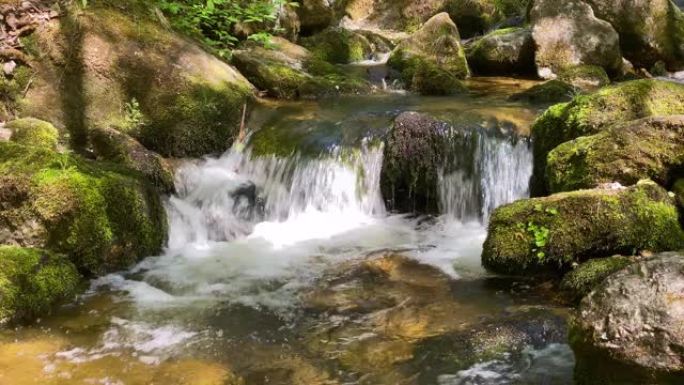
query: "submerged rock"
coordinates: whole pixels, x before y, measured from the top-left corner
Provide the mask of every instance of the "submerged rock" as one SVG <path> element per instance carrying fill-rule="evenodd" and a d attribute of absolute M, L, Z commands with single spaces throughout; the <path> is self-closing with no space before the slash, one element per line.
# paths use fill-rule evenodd
<path fill-rule="evenodd" d="M 0 322 L 15 320 L 26 321 L 45 314 L 59 301 L 71 299 L 76 293 L 81 278 L 72 262 L 66 257 L 54 254 L 44 250 L 24 248 L 12 246 L 0 245 Z"/>
<path fill-rule="evenodd" d="M 580 137 L 562 144 L 550 152 L 547 159 L 548 164 L 546 173 L 551 192 L 569 191 L 578 189 L 595 187 L 603 184 L 616 182 L 625 185 L 632 185 L 642 179 L 650 178 L 664 186 L 671 186 L 677 177 L 684 176 L 684 115 L 663 117 L 653 117 L 615 125 L 595 135 Z"/>
<path fill-rule="evenodd" d="M 622 56 L 619 44 L 619 36 L 613 27 L 606 21 L 596 18 L 591 7 L 582 0 L 536 0 L 530 9 L 529 16 L 533 31 L 533 37 L 537 48 L 536 53 L 536 62 L 539 76 L 546 79 L 554 78 L 563 70 L 580 65 L 594 65 L 604 68 L 610 75 L 617 75 L 622 69 Z"/>
<path fill-rule="evenodd" d="M 651 116 L 684 114 L 684 85 L 666 81 L 645 79 L 626 82 L 604 88 L 592 94 L 576 96 L 570 103 L 560 104 L 553 106 L 537 119 L 532 128 L 532 134 L 534 153 L 534 173 L 532 181 L 532 195 L 546 195 L 548 188 L 545 175 L 548 155 L 551 150 L 563 143 L 579 137 L 596 134 L 617 123 L 630 121 Z"/>
<path fill-rule="evenodd" d="M 114 129 L 102 128 L 96 128 L 91 131 L 90 136 L 90 140 L 96 154 L 99 159 L 121 164 L 131 169 L 138 171 L 145 176 L 145 178 L 155 186 L 163 193 L 172 193 L 175 191 L 174 182 L 174 176 L 170 166 L 165 159 L 158 154 L 145 148 L 137 141 L 131 137 Z"/>
<path fill-rule="evenodd" d="M 552 195 L 548 197 L 524 200 L 500 207 L 492 214 L 482 256 L 484 267 L 500 273 L 521 274 L 529 272 L 552 272 L 566 269 L 571 264 L 589 259 L 642 250 L 660 251 L 675 250 L 684 246 L 684 231 L 680 228 L 678 213 L 673 200 L 663 188 L 648 180 L 628 188 L 585 190 Z"/>
<path fill-rule="evenodd" d="M 11 141 L 25 145 L 41 147 L 49 149 L 56 150 L 58 145 L 59 133 L 57 129 L 52 124 L 38 119 L 30 118 L 24 118 L 11 121 L 4 126 L 12 132 L 11 137 Z"/>
<path fill-rule="evenodd" d="M 312 98 L 331 95 L 368 93 L 372 90 L 370 84 L 364 79 L 350 73 L 346 73 L 333 65 L 315 57 L 307 49 L 280 38 L 273 38 L 274 47 L 270 48 L 254 46 L 233 52 L 233 64 L 260 89 L 265 90 L 270 96 L 283 99 Z"/>
<path fill-rule="evenodd" d="M 165 156 L 187 157 L 223 151 L 229 147 L 239 127 L 243 106 L 250 103 L 253 97 L 253 86 L 232 67 L 205 51 L 196 44 L 172 32 L 160 25 L 156 19 L 144 14 L 130 15 L 98 3 L 77 11 L 67 7 L 63 16 L 39 28 L 29 39 L 39 53 L 34 66 L 35 75 L 26 97 L 20 104 L 21 115 L 44 119 L 69 132 L 73 146 L 78 149 L 87 148 L 88 130 L 93 127 L 112 127 L 133 136 L 148 148 Z"/>
<path fill-rule="evenodd" d="M 473 71 L 478 74 L 493 75 L 526 75 L 535 73 L 535 47 L 530 28 L 510 28 L 494 31 L 475 41 L 466 47 L 467 60 Z"/>
<path fill-rule="evenodd" d="M 627 1 L 609 0 L 586 0 L 592 7 L 597 17 L 610 22 L 620 36 L 620 44 L 625 57 L 638 67 L 649 69 L 659 61 L 665 62 L 670 70 L 680 70 L 684 64 L 684 14 L 669 0 L 631 0 Z"/>
<path fill-rule="evenodd" d="M 125 268 L 143 257 L 159 253 L 166 239 L 167 233 L 166 215 L 158 192 L 141 178 L 140 174 L 111 164 L 89 161 L 75 155 L 62 154 L 43 148 L 25 146 L 9 142 L 0 142 L 0 244 L 15 244 L 25 247 L 37 247 L 64 254 L 72 260 L 79 270 L 88 274 L 100 274 Z"/>
<path fill-rule="evenodd" d="M 633 258 L 621 256 L 613 256 L 613 257 L 593 259 L 583 263 L 578 266 L 573 270 L 565 275 L 561 281 L 560 288 L 564 293 L 565 297 L 571 302 L 576 303 L 588 294 L 608 277 L 618 271 L 635 262 Z"/>
<path fill-rule="evenodd" d="M 558 80 L 552 80 L 536 85 L 526 90 L 511 96 L 509 100 L 518 101 L 527 101 L 533 103 L 557 103 L 571 100 L 577 91 L 573 86 L 565 82 Z"/>
<path fill-rule="evenodd" d="M 583 300 L 570 326 L 570 340 L 577 357 L 575 380 L 580 384 L 636 385 L 641 384 L 679 384 L 684 376 L 684 263 L 684 257 L 679 253 L 665 253 L 635 264 L 609 277 L 599 287 Z"/>
<path fill-rule="evenodd" d="M 464 87 L 460 80 L 467 78 L 470 74 L 464 50 L 460 42 L 459 30 L 446 13 L 440 13 L 429 20 L 416 32 L 409 38 L 401 42 L 391 54 L 388 65 L 401 73 L 401 78 L 409 89 L 427 95 L 442 95 L 463 91 Z"/>

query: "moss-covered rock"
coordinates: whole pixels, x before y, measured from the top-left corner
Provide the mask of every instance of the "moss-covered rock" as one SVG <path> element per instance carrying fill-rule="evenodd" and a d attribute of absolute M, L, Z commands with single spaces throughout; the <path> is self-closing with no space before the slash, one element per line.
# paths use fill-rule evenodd
<path fill-rule="evenodd" d="M 621 256 L 613 256 L 613 257 L 593 259 L 583 263 L 570 272 L 566 274 L 561 282 L 560 287 L 566 297 L 570 302 L 577 303 L 608 277 L 614 273 L 628 266 L 634 262 L 633 258 Z"/>
<path fill-rule="evenodd" d="M 105 163 L 89 161 L 74 155 L 62 154 L 42 148 L 25 146 L 9 142 L 0 142 L 0 244 L 17 244 L 24 247 L 39 247 L 67 255 L 80 270 L 88 274 L 99 274 L 128 267 L 142 257 L 159 253 L 166 239 L 167 233 L 166 215 L 157 190 L 145 182 L 137 172 Z"/>
<path fill-rule="evenodd" d="M 286 99 L 311 98 L 344 94 L 363 94 L 371 92 L 371 86 L 367 81 L 352 73 L 347 73 L 331 64 L 316 58 L 305 48 L 289 42 L 285 39 L 273 38 L 274 47 L 268 48 L 253 46 L 233 52 L 233 64 L 259 88 L 266 91 L 269 96 Z"/>
<path fill-rule="evenodd" d="M 659 61 L 663 61 L 671 70 L 680 70 L 684 64 L 684 15 L 680 9 L 669 0 L 631 0 L 627 1 L 609 0 L 587 0 L 594 10 L 596 16 L 611 23 L 620 36 L 620 44 L 625 57 L 631 61 L 636 67 L 650 69 Z"/>
<path fill-rule="evenodd" d="M 546 103 L 551 104 L 570 101 L 577 92 L 576 88 L 565 82 L 558 80 L 552 80 L 536 85 L 524 91 L 518 93 L 511 96 L 510 99 L 514 101 L 527 101 L 533 103 Z"/>
<path fill-rule="evenodd" d="M 560 144 L 576 138 L 595 134 L 616 123 L 625 122 L 650 116 L 684 114 L 684 85 L 666 81 L 645 79 L 617 84 L 587 95 L 579 95 L 570 102 L 553 106 L 537 119 L 531 130 L 534 150 L 534 172 L 532 186 L 532 195 L 544 195 L 548 190 L 545 176 L 548 153 Z"/>
<path fill-rule="evenodd" d="M 523 200 L 498 208 L 491 217 L 488 236 L 484 244 L 483 263 L 489 269 L 503 273 L 520 274 L 528 272 L 548 272 L 562 270 L 573 263 L 616 254 L 632 254 L 636 251 L 647 249 L 652 251 L 675 250 L 684 246 L 684 233 L 680 227 L 678 213 L 673 200 L 664 189 L 649 181 L 629 188 L 610 190 L 606 189 L 586 190 L 558 194 L 543 198 Z"/>
<path fill-rule="evenodd" d="M 536 54 L 536 61 L 539 75 L 543 78 L 553 78 L 566 69 L 581 65 L 594 65 L 604 68 L 610 75 L 618 75 L 622 68 L 622 57 L 619 44 L 619 37 L 617 33 L 609 23 L 595 17 L 591 7 L 581 0 L 535 0 L 530 10 L 529 16 L 533 31 L 533 37 L 537 47 Z"/>
<path fill-rule="evenodd" d="M 0 72 L 0 121 L 7 121 L 12 119 L 16 116 L 17 104 L 21 100 L 31 81 L 33 74 L 33 70 L 26 66 L 19 66 L 11 75 L 7 75 L 3 72 Z"/>
<path fill-rule="evenodd" d="M 465 47 L 468 63 L 475 73 L 489 75 L 527 75 L 535 73 L 535 46 L 530 28 L 509 28 L 492 32 Z"/>
<path fill-rule="evenodd" d="M 298 0 L 299 5 L 296 9 L 300 21 L 302 33 L 308 35 L 324 29 L 331 25 L 334 19 L 335 14 L 333 8 L 328 0 Z"/>
<path fill-rule="evenodd" d="M 464 50 L 460 42 L 460 35 L 456 26 L 446 13 L 440 13 L 427 21 L 423 27 L 398 45 L 392 53 L 389 59 L 388 65 L 401 73 L 402 79 L 409 89 L 425 94 L 435 94 L 440 95 L 462 91 L 459 80 L 467 78 L 470 74 Z"/>
<path fill-rule="evenodd" d="M 51 122 L 59 129 L 68 130 L 74 149 L 81 150 L 87 147 L 88 130 L 93 127 L 111 127 L 132 135 L 148 148 L 166 156 L 200 156 L 208 153 L 221 152 L 229 147 L 239 127 L 243 106 L 250 103 L 253 97 L 253 86 L 233 68 L 205 51 L 196 44 L 172 32 L 160 25 L 156 16 L 129 10 L 122 12 L 106 6 L 107 2 L 92 2 L 86 10 L 65 7 L 63 16 L 38 28 L 33 37 L 36 52 L 34 80 L 25 98 L 19 104 L 19 111 L 24 116 L 31 116 Z"/>
<path fill-rule="evenodd" d="M 55 127 L 48 122 L 32 118 L 24 118 L 11 121 L 4 126 L 12 131 L 11 141 L 26 145 L 42 147 L 55 150 L 58 144 L 59 133 Z"/>
<path fill-rule="evenodd" d="M 171 193 L 175 191 L 174 184 L 174 176 L 170 166 L 165 159 L 158 154 L 145 148 L 137 141 L 131 137 L 114 129 L 106 128 L 97 128 L 90 131 L 90 140 L 98 159 L 121 164 L 140 173 L 163 193 Z"/>
<path fill-rule="evenodd" d="M 60 301 L 69 299 L 75 295 L 81 279 L 75 267 L 66 257 L 54 254 L 44 250 L 24 248 L 14 246 L 0 245 L 0 322 L 16 320 L 28 320 L 44 314 Z"/>
<path fill-rule="evenodd" d="M 653 117 L 615 125 L 595 135 L 577 138 L 561 145 L 550 152 L 547 159 L 547 175 L 550 192 L 570 191 L 578 189 L 595 187 L 601 184 L 616 182 L 626 185 L 631 185 L 642 179 L 650 178 L 665 186 L 671 186 L 676 178 L 684 176 L 684 115 L 663 117 Z"/>
<path fill-rule="evenodd" d="M 586 91 L 592 91 L 610 84 L 610 79 L 605 70 L 601 67 L 593 65 L 579 65 L 573 67 L 562 69 L 558 75 L 558 79 L 572 85 L 574 87 Z"/>
<path fill-rule="evenodd" d="M 329 28 L 316 35 L 306 38 L 300 40 L 301 45 L 309 49 L 315 58 L 321 60 L 337 64 L 345 64 L 364 60 L 369 58 L 373 52 L 373 45 L 362 33 L 341 28 Z"/>

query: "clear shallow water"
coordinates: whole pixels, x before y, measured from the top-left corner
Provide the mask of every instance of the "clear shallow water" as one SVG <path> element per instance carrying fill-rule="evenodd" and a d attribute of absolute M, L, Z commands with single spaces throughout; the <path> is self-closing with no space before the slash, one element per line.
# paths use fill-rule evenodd
<path fill-rule="evenodd" d="M 258 130 L 251 139 L 254 147 L 183 166 L 177 171 L 178 196 L 169 198 L 170 240 L 164 255 L 146 259 L 133 269 L 94 280 L 85 295 L 38 324 L 0 334 L 0 385 L 43 384 L 493 384 L 571 384 L 572 354 L 563 342 L 565 310 L 556 306 L 547 287 L 537 282 L 490 276 L 479 266 L 487 215 L 494 207 L 525 195 L 532 163 L 527 143 L 508 134 L 512 130 L 524 133 L 535 109 L 507 103 L 501 93 L 489 98 L 476 93 L 468 97 L 437 99 L 392 96 L 267 106 L 256 112 L 249 126 Z M 378 188 L 383 149 L 378 140 L 395 114 L 408 109 L 435 113 L 476 134 L 473 169 L 445 172 L 440 185 L 444 215 L 437 218 L 416 218 L 386 213 Z M 262 148 L 282 148 L 290 144 L 307 152 L 266 155 Z M 491 115 L 508 108 L 519 122 Z"/>

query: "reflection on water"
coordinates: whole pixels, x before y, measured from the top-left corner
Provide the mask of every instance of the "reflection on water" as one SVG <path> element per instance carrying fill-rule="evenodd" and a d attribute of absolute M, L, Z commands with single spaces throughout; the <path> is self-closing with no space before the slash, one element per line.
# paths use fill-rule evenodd
<path fill-rule="evenodd" d="M 508 138 L 511 130 L 525 132 L 535 109 L 507 103 L 503 94 L 487 98 L 476 93 L 468 97 L 439 99 L 389 96 L 330 101 L 274 104 L 256 112 L 249 126 L 262 129 L 252 136 L 250 148 L 179 168 L 177 175 L 178 196 L 169 198 L 170 240 L 164 255 L 147 258 L 133 269 L 93 280 L 89 291 L 74 302 L 33 326 L 4 331 L 0 335 L 0 385 L 65 384 L 142 385 L 315 384 L 570 384 L 572 359 L 565 342 L 565 311 L 553 303 L 553 291 L 543 282 L 492 277 L 481 269 L 479 259 L 487 215 L 495 206 L 524 196 L 531 163 L 526 142 Z M 481 171 L 468 181 L 448 175 L 442 181 L 449 208 L 477 200 L 476 216 L 447 215 L 437 218 L 418 218 L 386 214 L 378 188 L 383 146 L 379 141 L 396 112 L 408 109 L 432 112 L 481 133 Z M 480 186 L 476 197 L 454 194 L 468 184 Z M 498 108 L 511 110 L 510 115 L 496 113 Z"/>

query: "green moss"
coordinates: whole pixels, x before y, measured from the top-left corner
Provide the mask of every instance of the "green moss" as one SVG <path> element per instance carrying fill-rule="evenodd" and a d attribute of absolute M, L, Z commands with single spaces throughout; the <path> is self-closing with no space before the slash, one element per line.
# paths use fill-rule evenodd
<path fill-rule="evenodd" d="M 558 79 L 581 89 L 588 90 L 596 89 L 610 84 L 610 79 L 607 73 L 602 67 L 591 65 L 579 65 L 563 69 L 558 75 Z"/>
<path fill-rule="evenodd" d="M 75 267 L 67 258 L 42 250 L 0 245 L 0 320 L 29 320 L 44 314 L 60 301 L 69 299 L 75 295 L 81 278 Z"/>
<path fill-rule="evenodd" d="M 22 100 L 33 75 L 33 71 L 29 67 L 23 66 L 19 66 L 10 77 L 0 72 L 0 120 L 10 120 L 16 115 L 16 111 L 21 100 Z"/>
<path fill-rule="evenodd" d="M 42 147 L 50 149 L 54 149 L 57 147 L 59 134 L 56 128 L 51 124 L 41 120 L 30 118 L 24 118 L 11 121 L 5 126 L 12 131 L 11 141 L 26 145 Z"/>
<path fill-rule="evenodd" d="M 465 92 L 466 88 L 461 81 L 464 77 L 463 73 L 459 72 L 455 74 L 431 61 L 419 56 L 414 56 L 404 57 L 401 53 L 393 56 L 388 64 L 394 68 L 401 68 L 401 79 L 407 87 L 413 91 L 425 95 L 447 95 Z"/>
<path fill-rule="evenodd" d="M 648 79 L 627 82 L 604 88 L 592 94 L 576 96 L 570 103 L 553 106 L 537 119 L 532 128 L 532 134 L 534 153 L 534 172 L 532 186 L 533 195 L 545 195 L 548 191 L 545 175 L 548 153 L 560 144 L 579 137 L 595 134 L 616 123 L 625 122 L 650 116 L 684 114 L 684 85 L 672 82 Z"/>
<path fill-rule="evenodd" d="M 550 152 L 547 159 L 547 175 L 550 191 L 555 192 L 594 187 L 603 183 L 618 182 L 624 185 L 631 185 L 642 179 L 650 178 L 665 186 L 671 185 L 684 165 L 684 121 L 676 117 L 664 117 L 662 118 L 649 118 L 616 125 L 594 135 L 575 139 L 562 144 Z"/>
<path fill-rule="evenodd" d="M 301 44 L 310 50 L 315 58 L 327 62 L 339 64 L 345 64 L 365 60 L 372 52 L 372 46 L 368 39 L 362 34 L 342 28 L 330 28 L 316 35 L 302 39 Z"/>
<path fill-rule="evenodd" d="M 678 179 L 674 184 L 672 189 L 675 194 L 676 199 L 678 206 L 682 209 L 684 209 L 684 179 Z"/>
<path fill-rule="evenodd" d="M 90 274 L 99 274 L 127 267 L 140 258 L 158 253 L 166 239 L 167 225 L 164 211 L 159 195 L 153 187 L 142 181 L 142 176 L 136 172 L 102 162 L 91 162 L 74 155 L 60 154 L 44 149 L 23 146 L 11 143 L 0 143 L 0 173 L 29 180 L 30 184 L 27 193 L 19 204 L 26 215 L 16 219 L 26 221 L 34 221 L 44 226 L 45 230 L 39 246 L 68 255 L 80 270 Z M 23 223 L 11 223 L 12 227 L 19 228 Z"/>
<path fill-rule="evenodd" d="M 684 233 L 679 225 L 677 210 L 667 192 L 651 181 L 621 190 L 587 190 L 558 194 L 547 197 L 519 201 L 499 208 L 493 213 L 489 226 L 489 233 L 483 250 L 483 265 L 497 272 L 519 274 L 529 271 L 544 272 L 563 270 L 572 263 L 615 254 L 630 254 L 643 249 L 655 251 L 675 250 L 684 246 Z M 528 224 L 549 230 L 543 246 L 538 246 L 533 232 L 528 231 Z"/>
<path fill-rule="evenodd" d="M 605 258 L 593 259 L 581 264 L 576 268 L 564 276 L 560 286 L 567 298 L 574 303 L 578 302 L 609 276 L 634 262 L 632 258 L 619 256 Z"/>

